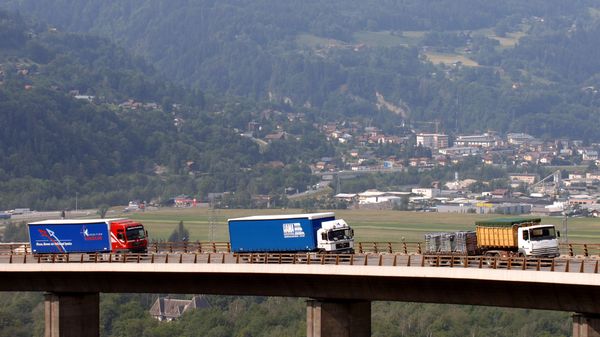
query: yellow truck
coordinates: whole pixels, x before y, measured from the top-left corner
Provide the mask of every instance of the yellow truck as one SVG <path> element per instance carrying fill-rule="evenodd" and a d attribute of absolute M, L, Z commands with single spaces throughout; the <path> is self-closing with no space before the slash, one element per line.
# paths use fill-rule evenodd
<path fill-rule="evenodd" d="M 516 256 L 539 257 L 556 257 L 560 255 L 558 239 L 560 232 L 556 230 L 554 225 L 548 224 L 541 225 L 541 218 L 501 218 L 475 222 L 475 231 L 467 231 L 447 233 L 430 233 L 425 235 L 426 254 L 479 255 L 505 257 Z"/>

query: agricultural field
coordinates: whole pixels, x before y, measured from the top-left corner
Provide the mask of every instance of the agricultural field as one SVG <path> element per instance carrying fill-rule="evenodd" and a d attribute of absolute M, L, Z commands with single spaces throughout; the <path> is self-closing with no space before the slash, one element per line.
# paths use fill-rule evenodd
<path fill-rule="evenodd" d="M 451 65 L 455 63 L 460 62 L 465 66 L 472 67 L 478 67 L 479 65 L 477 62 L 465 56 L 460 54 L 450 53 L 425 52 L 424 54 L 430 62 L 436 64 L 440 64 Z"/>
<path fill-rule="evenodd" d="M 501 48 L 511 48 L 515 46 L 519 41 L 522 37 L 526 35 L 524 32 L 510 32 L 512 33 L 507 33 L 505 37 L 501 37 L 494 35 L 488 37 L 490 38 L 498 40 L 500 43 Z"/>
<path fill-rule="evenodd" d="M 354 42 L 350 43 L 345 42 L 329 38 L 325 38 L 309 34 L 299 34 L 296 39 L 296 41 L 299 45 L 310 48 L 337 47 L 348 47 L 352 45 L 361 44 L 371 47 L 390 47 L 403 46 L 407 47 L 418 46 L 426 32 L 424 31 L 406 31 L 402 32 L 382 31 L 360 31 L 353 34 Z"/>
<path fill-rule="evenodd" d="M 333 43 L 340 44 L 341 42 L 334 39 L 324 38 L 320 37 L 310 34 L 299 34 L 296 39 L 296 42 L 301 46 L 309 48 L 315 48 L 328 46 L 328 45 Z"/>
<path fill-rule="evenodd" d="M 515 46 L 519 41 L 523 37 L 527 35 L 527 31 L 530 27 L 526 25 L 521 25 L 519 31 L 509 32 L 506 33 L 505 36 L 499 36 L 495 33 L 493 28 L 484 28 L 476 30 L 471 31 L 472 36 L 483 36 L 492 39 L 497 40 L 500 44 L 499 48 L 504 49 L 511 48 Z"/>
<path fill-rule="evenodd" d="M 389 210 L 336 210 L 336 217 L 345 219 L 349 225 L 354 228 L 357 241 L 372 242 L 422 242 L 424 234 L 429 232 L 444 231 L 469 230 L 474 228 L 474 222 L 478 220 L 502 217 L 497 215 L 453 214 L 404 212 Z M 248 209 L 218 209 L 213 212 L 206 208 L 184 209 L 169 208 L 156 211 L 123 215 L 140 221 L 147 227 L 151 240 L 166 240 L 176 227 L 179 221 L 183 221 L 184 225 L 190 233 L 190 241 L 210 241 L 210 223 L 211 217 L 215 219 L 213 235 L 215 241 L 228 241 L 227 219 L 253 215 L 306 213 L 302 210 L 290 209 L 283 210 L 263 209 L 258 210 Z M 600 219 L 592 218 L 569 218 L 567 223 L 569 243 L 600 243 Z M 555 224 L 565 240 L 563 218 L 557 217 L 547 217 L 541 222 Z"/>
<path fill-rule="evenodd" d="M 353 34 L 353 37 L 356 44 L 363 44 L 370 47 L 394 47 L 398 46 L 411 47 L 416 47 L 420 45 L 427 31 L 360 31 Z M 527 35 L 525 31 L 525 25 L 521 30 L 513 32 L 509 32 L 504 36 L 497 36 L 493 28 L 484 28 L 472 31 L 452 31 L 457 34 L 462 33 L 482 36 L 499 41 L 499 49 L 513 48 L 519 41 L 523 37 Z M 435 64 L 442 64 L 449 65 L 459 62 L 468 67 L 478 67 L 479 64 L 460 51 L 458 47 L 457 52 L 452 53 L 450 52 L 444 53 L 429 51 L 423 53 L 429 61 Z M 300 45 L 311 48 L 336 47 L 349 47 L 350 44 L 333 39 L 324 38 L 309 34 L 299 34 L 296 41 Z"/>
<path fill-rule="evenodd" d="M 409 47 L 418 45 L 426 32 L 424 31 L 407 31 L 403 32 L 381 31 L 377 32 L 367 31 L 362 31 L 354 33 L 354 39 L 359 43 L 363 43 L 368 46 L 373 47 L 389 47 L 402 46 Z"/>

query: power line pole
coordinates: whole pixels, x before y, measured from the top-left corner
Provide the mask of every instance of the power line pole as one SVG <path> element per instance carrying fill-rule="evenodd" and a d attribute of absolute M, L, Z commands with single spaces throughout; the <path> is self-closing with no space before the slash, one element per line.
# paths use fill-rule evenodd
<path fill-rule="evenodd" d="M 209 227 L 209 234 L 210 242 L 215 242 L 215 236 L 217 217 L 217 212 L 214 206 L 214 197 L 210 202 L 210 206 Z"/>

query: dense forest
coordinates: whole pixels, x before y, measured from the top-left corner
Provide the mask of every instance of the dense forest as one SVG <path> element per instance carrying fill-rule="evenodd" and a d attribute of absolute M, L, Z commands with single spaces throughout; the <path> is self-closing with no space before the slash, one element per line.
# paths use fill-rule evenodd
<path fill-rule="evenodd" d="M 41 18 L 62 30 L 99 34 L 108 37 L 155 65 L 165 77 L 204 91 L 286 103 L 297 109 L 307 109 L 318 116 L 330 118 L 370 118 L 374 124 L 392 125 L 400 120 L 440 120 L 444 129 L 456 133 L 492 129 L 499 131 L 524 131 L 542 137 L 564 136 L 600 140 L 596 127 L 600 114 L 597 95 L 600 45 L 598 4 L 591 0 L 566 3 L 562 1 L 444 1 L 273 1 L 179 1 L 175 3 L 163 0 L 95 2 L 8 0 L 7 7 Z M 463 56 L 464 62 L 447 62 L 445 66 L 436 66 L 435 55 Z M 398 108 L 394 114 L 376 104 L 378 93 Z"/>
<path fill-rule="evenodd" d="M 235 131 L 244 127 L 260 109 L 253 103 L 240 99 L 206 96 L 198 90 L 189 90 L 166 81 L 141 59 L 131 57 L 125 50 L 102 38 L 58 32 L 41 25 L 27 25 L 19 15 L 0 12 L 0 34 L 12 37 L 0 40 L 0 122 L 2 126 L 0 154 L 0 205 L 5 209 L 26 205 L 36 209 L 73 208 L 72 200 L 77 192 L 81 207 L 96 207 L 101 204 L 123 204 L 132 199 L 150 200 L 158 196 L 164 199 L 183 193 L 206 196 L 210 192 L 237 191 L 244 192 L 236 198 L 248 198 L 249 194 L 282 193 L 283 186 L 304 190 L 313 180 L 308 167 L 300 161 L 331 154 L 333 150 L 309 123 L 293 125 L 296 137 L 258 151 L 260 146 Z M 144 102 L 137 108 L 123 108 L 121 102 Z M 271 124 L 286 123 L 275 118 L 262 122 L 266 131 Z M 268 165 L 273 161 L 281 161 L 284 167 Z"/>
<path fill-rule="evenodd" d="M 138 336 L 155 337 L 188 336 L 226 337 L 230 336 L 257 337 L 306 336 L 306 305 L 304 299 L 254 297 L 205 296 L 210 307 L 186 312 L 179 321 L 159 322 L 150 316 L 149 310 L 158 295 L 142 294 L 102 294 L 100 309 L 100 335 L 106 337 L 134 337 Z M 562 337 L 570 335 L 571 322 L 568 314 L 559 312 L 449 305 L 384 302 L 372 302 L 372 337 L 418 337 L 423 336 L 446 337 L 485 337 L 489 336 L 504 337 Z M 0 337 L 25 337 L 41 335 L 43 330 L 43 310 L 42 293 L 2 293 L 0 297 L 4 305 L 0 310 Z"/>
<path fill-rule="evenodd" d="M 597 124 L 600 114 L 598 89 L 600 12 L 592 0 L 566 4 L 559 1 L 504 2 L 474 1 L 271 1 L 186 1 L 174 3 L 161 0 L 94 2 L 8 0 L 2 6 L 16 12 L 0 12 L 0 121 L 3 126 L 0 171 L 0 205 L 5 209 L 27 206 L 38 209 L 73 208 L 76 194 L 82 207 L 121 204 L 133 199 L 162 201 L 181 193 L 206 197 L 209 193 L 234 192 L 228 199 L 231 206 L 253 206 L 252 195 L 271 195 L 275 205 L 286 205 L 284 189 L 302 191 L 316 182 L 308 166 L 323 157 L 335 157 L 338 152 L 314 127 L 315 123 L 359 120 L 391 134 L 402 132 L 397 126 L 438 119 L 442 131 L 455 134 L 488 130 L 527 132 L 542 138 L 571 137 L 591 142 L 600 140 Z M 255 139 L 240 136 L 251 121 L 261 124 L 260 136 L 283 130 L 291 134 L 284 140 L 265 146 Z M 418 183 L 424 179 L 415 173 L 379 180 Z M 462 60 L 438 65 L 436 58 L 449 56 Z M 410 151 L 396 149 L 389 154 L 405 158 Z M 375 185 L 356 182 L 344 191 Z M 287 119 L 289 113 L 302 114 L 303 121 Z M 453 169 L 431 175 L 448 176 Z"/>

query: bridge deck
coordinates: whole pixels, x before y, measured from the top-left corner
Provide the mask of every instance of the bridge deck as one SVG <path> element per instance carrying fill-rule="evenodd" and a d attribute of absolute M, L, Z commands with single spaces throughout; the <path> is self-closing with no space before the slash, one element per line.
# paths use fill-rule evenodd
<path fill-rule="evenodd" d="M 182 253 L 118 254 L 52 254 L 44 255 L 22 254 L 0 254 L 0 264 L 91 263 L 102 264 L 106 263 L 115 264 L 119 263 L 156 264 L 278 264 L 309 265 L 328 265 L 414 267 L 466 268 L 487 269 L 526 270 L 556 272 L 585 273 L 597 274 L 600 269 L 600 259 L 596 258 L 576 257 L 567 257 L 550 259 L 517 257 L 507 258 L 477 256 L 425 255 L 396 253 L 328 254 L 267 254 L 263 253 L 247 254 L 221 253 Z"/>
<path fill-rule="evenodd" d="M 167 293 L 189 293 L 305 297 L 326 299 L 381 300 L 468 304 L 573 311 L 583 313 L 600 313 L 600 275 L 598 271 L 598 259 L 580 259 L 576 258 L 543 260 L 517 259 L 487 263 L 480 258 L 468 259 L 457 257 L 427 261 L 422 255 L 362 254 L 343 256 L 321 255 L 290 255 L 268 254 L 236 255 L 228 253 L 172 254 L 131 255 L 127 256 L 70 254 L 68 262 L 58 257 L 23 255 L 9 255 L 0 255 L 0 291 L 48 291 L 61 293 L 126 292 Z"/>

